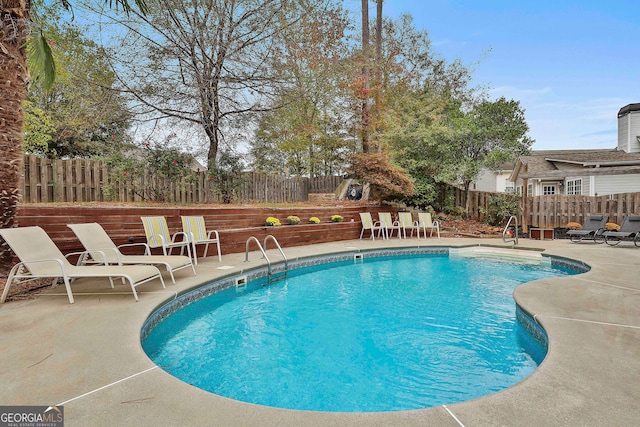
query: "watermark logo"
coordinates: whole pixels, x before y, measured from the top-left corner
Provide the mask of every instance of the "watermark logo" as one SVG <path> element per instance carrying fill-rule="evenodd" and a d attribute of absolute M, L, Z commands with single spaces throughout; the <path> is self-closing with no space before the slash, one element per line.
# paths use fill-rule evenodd
<path fill-rule="evenodd" d="M 64 406 L 0 406 L 0 427 L 64 427 Z"/>

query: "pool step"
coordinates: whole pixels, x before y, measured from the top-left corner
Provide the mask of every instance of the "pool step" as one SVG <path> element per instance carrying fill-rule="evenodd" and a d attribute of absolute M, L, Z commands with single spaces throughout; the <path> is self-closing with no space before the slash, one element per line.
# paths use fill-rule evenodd
<path fill-rule="evenodd" d="M 270 274 L 268 278 L 268 284 L 271 284 L 277 282 L 281 280 L 286 280 L 288 276 L 288 270 L 286 270 L 279 272 Z"/>

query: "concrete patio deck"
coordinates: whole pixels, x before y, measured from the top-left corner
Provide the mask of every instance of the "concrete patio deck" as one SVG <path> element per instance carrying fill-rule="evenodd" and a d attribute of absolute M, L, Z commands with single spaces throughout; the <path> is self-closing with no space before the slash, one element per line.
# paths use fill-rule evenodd
<path fill-rule="evenodd" d="M 64 405 L 66 426 L 429 426 L 627 426 L 638 425 L 640 417 L 640 249 L 626 242 L 614 248 L 589 242 L 573 244 L 567 240 L 543 241 L 521 239 L 518 247 L 544 249 L 545 253 L 585 261 L 592 270 L 580 275 L 536 281 L 520 286 L 514 294 L 519 304 L 540 322 L 549 335 L 549 354 L 533 375 L 509 389 L 471 401 L 419 410 L 383 413 L 330 413 L 286 410 L 238 402 L 200 390 L 173 377 L 156 366 L 143 352 L 140 342 L 140 329 L 148 315 L 161 303 L 179 292 L 218 277 L 263 264 L 259 253 L 250 253 L 250 262 L 244 262 L 244 254 L 223 255 L 222 263 L 212 256 L 197 266 L 198 276 L 184 270 L 176 273 L 177 285 L 167 284 L 166 291 L 155 281 L 138 287 L 140 301 L 136 303 L 129 289 L 122 285 L 111 291 L 107 281 L 79 281 L 73 285 L 75 304 L 69 304 L 62 285 L 27 300 L 6 303 L 0 307 L 0 405 Z M 290 259 L 345 250 L 408 246 L 463 246 L 475 244 L 509 246 L 496 239 L 432 239 L 344 241 L 283 249 Z"/>

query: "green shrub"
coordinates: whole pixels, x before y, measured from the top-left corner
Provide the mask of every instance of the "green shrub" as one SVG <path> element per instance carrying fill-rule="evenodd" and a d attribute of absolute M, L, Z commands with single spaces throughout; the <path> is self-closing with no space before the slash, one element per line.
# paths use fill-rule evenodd
<path fill-rule="evenodd" d="M 246 179 L 243 177 L 242 172 L 244 165 L 241 156 L 228 150 L 222 150 L 217 161 L 210 161 L 208 167 L 208 178 L 213 184 L 212 188 L 224 204 L 229 204 L 235 201 L 238 197 L 238 193 L 244 184 Z"/>
<path fill-rule="evenodd" d="M 290 225 L 296 225 L 300 223 L 301 222 L 299 217 L 297 216 L 288 216 L 287 219 L 287 223 Z"/>
<path fill-rule="evenodd" d="M 309 223 L 316 224 L 320 224 L 321 221 L 320 220 L 318 217 L 312 217 L 309 219 Z"/>
<path fill-rule="evenodd" d="M 415 178 L 415 187 L 413 195 L 404 199 L 404 203 L 418 209 L 423 210 L 434 203 L 436 198 L 436 186 L 433 180 L 429 177 L 419 176 Z"/>
<path fill-rule="evenodd" d="M 505 224 L 509 217 L 518 213 L 519 209 L 519 196 L 511 194 L 493 194 L 489 196 L 489 201 L 487 209 L 481 208 L 480 211 L 484 216 L 484 222 L 493 226 L 500 226 Z"/>

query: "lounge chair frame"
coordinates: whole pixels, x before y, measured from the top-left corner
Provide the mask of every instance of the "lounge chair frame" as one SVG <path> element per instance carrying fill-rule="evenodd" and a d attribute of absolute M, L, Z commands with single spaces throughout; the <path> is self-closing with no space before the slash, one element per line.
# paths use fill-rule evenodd
<path fill-rule="evenodd" d="M 640 215 L 627 215 L 623 220 L 619 231 L 608 230 L 603 233 L 605 243 L 611 246 L 616 246 L 624 239 L 632 240 L 635 246 L 640 246 Z"/>
<path fill-rule="evenodd" d="M 191 268 L 195 276 L 196 272 L 191 258 L 185 256 L 171 255 L 151 255 L 149 244 L 143 243 L 139 243 L 127 244 L 116 246 L 104 229 L 99 223 L 84 223 L 82 224 L 69 224 L 67 225 L 74 233 L 86 250 L 78 261 L 79 264 L 87 265 L 96 263 L 110 265 L 149 265 L 164 266 L 171 278 L 173 285 L 175 282 L 174 272 L 186 268 Z M 127 247 L 139 247 L 144 248 L 144 255 L 125 255 L 119 249 Z"/>
<path fill-rule="evenodd" d="M 16 228 L 0 229 L 0 235 L 20 260 L 10 271 L 4 290 L 0 299 L 0 304 L 5 302 L 11 286 L 15 281 L 20 283 L 42 278 L 52 278 L 52 285 L 56 284 L 59 278 L 63 280 L 70 304 L 75 303 L 70 283 L 76 278 L 108 278 L 113 289 L 114 287 L 113 278 L 120 278 L 129 283 L 135 300 L 139 301 L 135 287 L 158 278 L 165 289 L 164 281 L 160 272 L 156 267 L 148 265 L 140 266 L 110 266 L 106 265 L 84 266 L 77 266 L 70 263 L 67 257 L 77 255 L 82 256 L 83 252 L 71 253 L 65 257 L 43 229 L 37 226 Z"/>
<path fill-rule="evenodd" d="M 605 239 L 603 234 L 606 229 L 605 227 L 608 220 L 608 215 L 589 215 L 585 220 L 580 230 L 568 230 L 567 235 L 573 243 L 577 243 L 583 240 L 592 240 L 596 243 L 604 243 Z"/>

